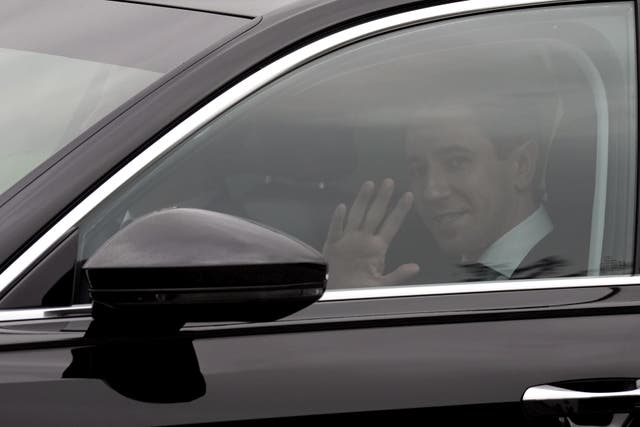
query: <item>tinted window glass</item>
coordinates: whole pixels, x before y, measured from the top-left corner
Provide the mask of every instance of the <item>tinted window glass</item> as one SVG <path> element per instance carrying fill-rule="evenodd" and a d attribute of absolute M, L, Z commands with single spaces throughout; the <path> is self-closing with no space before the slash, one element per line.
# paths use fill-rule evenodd
<path fill-rule="evenodd" d="M 0 127 L 3 137 L 0 143 L 0 194 L 128 99 L 217 40 L 245 24 L 247 20 L 199 12 L 116 2 L 79 2 L 75 0 L 5 0 L 0 3 L 0 90 L 4 101 L 0 107 Z"/>
<path fill-rule="evenodd" d="M 291 234 L 324 252 L 329 263 L 331 288 L 590 275 L 630 274 L 631 270 L 634 214 L 636 129 L 633 9 L 631 2 L 585 6 L 552 7 L 482 15 L 404 29 L 353 44 L 294 71 L 248 99 L 197 133 L 97 210 L 82 226 L 80 259 L 86 259 L 108 237 L 133 219 L 151 211 L 179 206 L 210 209 L 252 219 Z"/>

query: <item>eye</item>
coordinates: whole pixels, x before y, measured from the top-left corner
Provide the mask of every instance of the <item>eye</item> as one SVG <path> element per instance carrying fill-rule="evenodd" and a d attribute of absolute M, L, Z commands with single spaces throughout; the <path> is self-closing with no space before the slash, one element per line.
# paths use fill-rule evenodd
<path fill-rule="evenodd" d="M 453 171 L 457 171 L 465 169 L 469 165 L 470 161 L 468 157 L 460 155 L 456 155 L 448 158 L 445 161 L 445 165 L 448 170 Z"/>
<path fill-rule="evenodd" d="M 427 168 L 426 164 L 418 162 L 411 162 L 409 165 L 409 172 L 411 176 L 425 176 L 427 172 Z"/>

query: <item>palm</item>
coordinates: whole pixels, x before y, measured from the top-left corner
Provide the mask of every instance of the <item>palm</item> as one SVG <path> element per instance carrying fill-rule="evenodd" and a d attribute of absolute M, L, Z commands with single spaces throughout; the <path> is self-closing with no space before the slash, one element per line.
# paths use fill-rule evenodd
<path fill-rule="evenodd" d="M 412 193 L 406 193 L 387 216 L 387 210 L 393 191 L 393 180 L 386 179 L 370 205 L 375 187 L 372 182 L 366 182 L 362 187 L 347 216 L 346 205 L 339 205 L 335 211 L 324 247 L 324 255 L 329 265 L 329 288 L 345 288 L 388 285 L 400 282 L 416 274 L 419 268 L 416 264 L 405 264 L 385 275 L 385 259 L 390 242 L 397 233 L 412 204 Z"/>

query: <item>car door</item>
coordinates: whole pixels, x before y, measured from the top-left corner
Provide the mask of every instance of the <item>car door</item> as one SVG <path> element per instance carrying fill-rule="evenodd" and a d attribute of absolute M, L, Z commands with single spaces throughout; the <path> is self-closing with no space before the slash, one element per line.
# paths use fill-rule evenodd
<path fill-rule="evenodd" d="M 635 6 L 634 2 L 555 4 L 520 9 L 467 2 L 413 10 L 367 22 L 332 34 L 283 57 L 239 83 L 160 140 L 105 184 L 111 190 L 89 199 L 51 230 L 61 233 L 3 298 L 2 393 L 4 414 L 12 423 L 185 424 L 231 421 L 241 422 L 382 421 L 399 423 L 450 423 L 619 425 L 630 422 L 638 369 L 638 309 L 635 270 L 636 138 Z M 261 222 L 315 246 L 329 258 L 329 288 L 319 303 L 277 322 L 249 324 L 189 324 L 176 336 L 109 339 L 95 334 L 90 325 L 88 284 L 81 266 L 116 231 L 149 212 L 178 206 L 219 211 Z M 30 309 L 18 302 L 35 292 L 43 300 L 71 286 L 74 306 Z M 528 205 L 521 218 L 503 215 Z M 477 264 L 493 267 L 489 277 Z"/>

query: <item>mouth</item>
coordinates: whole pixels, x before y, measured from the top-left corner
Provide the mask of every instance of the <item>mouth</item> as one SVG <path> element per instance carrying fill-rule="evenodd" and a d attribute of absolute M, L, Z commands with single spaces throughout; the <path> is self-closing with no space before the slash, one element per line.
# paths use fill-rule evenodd
<path fill-rule="evenodd" d="M 455 224 L 465 216 L 468 212 L 464 210 L 459 211 L 453 211 L 437 214 L 432 217 L 432 221 L 437 225 L 441 227 L 445 227 L 450 226 Z"/>

